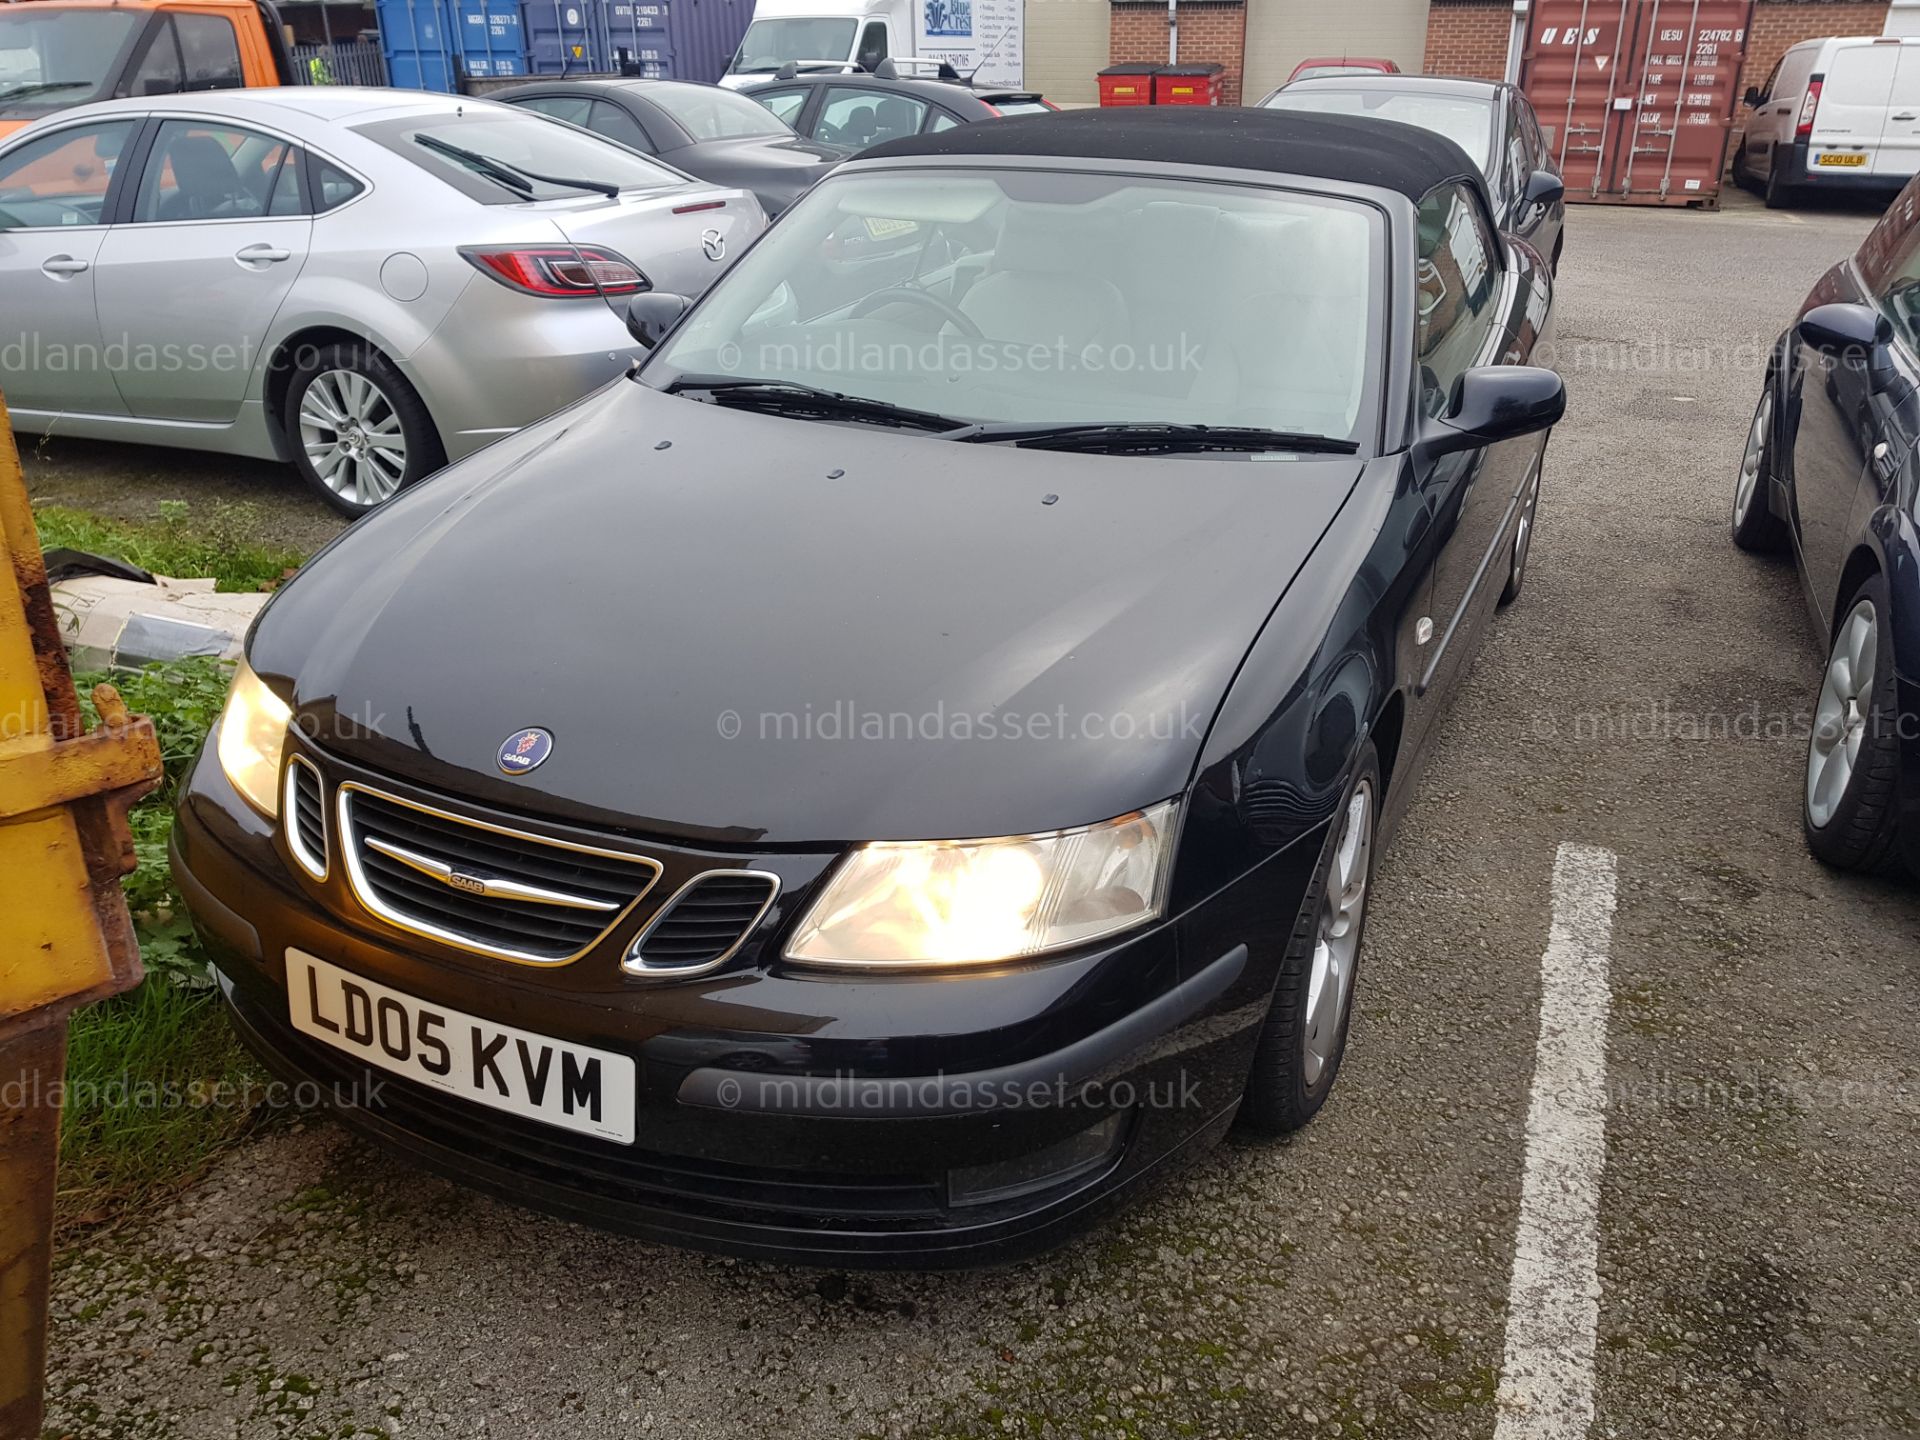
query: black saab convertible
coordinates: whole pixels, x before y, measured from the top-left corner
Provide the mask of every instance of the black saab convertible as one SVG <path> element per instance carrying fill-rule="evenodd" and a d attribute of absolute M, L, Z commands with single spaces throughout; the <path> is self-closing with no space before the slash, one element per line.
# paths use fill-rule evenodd
<path fill-rule="evenodd" d="M 1051 1242 L 1237 1120 L 1258 1133 L 1294 1130 L 1321 1107 L 1342 1063 L 1377 847 L 1494 609 L 1520 591 L 1559 378 L 1526 362 L 1550 336 L 1552 282 L 1542 255 L 1496 230 L 1478 169 L 1451 141 L 1391 122 L 1232 110 L 1018 119 L 899 141 L 843 167 L 802 198 L 696 305 L 656 292 L 632 301 L 628 322 L 651 353 L 631 376 L 408 491 L 318 556 L 267 607 L 175 827 L 175 867 L 243 1035 L 280 1071 L 331 1087 L 348 1122 L 473 1185 L 589 1222 L 691 1244 L 830 1265 L 983 1263 Z"/>

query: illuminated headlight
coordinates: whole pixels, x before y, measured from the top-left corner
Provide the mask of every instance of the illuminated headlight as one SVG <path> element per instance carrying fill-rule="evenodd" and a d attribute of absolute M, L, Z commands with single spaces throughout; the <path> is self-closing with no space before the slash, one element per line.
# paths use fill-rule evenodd
<path fill-rule="evenodd" d="M 869 967 L 897 967 L 991 963 L 1035 956 L 1097 940 L 1158 918 L 1164 909 L 1177 805 L 1171 801 L 1097 825 L 1043 834 L 987 840 L 869 844 L 852 851 L 798 927 L 786 955 L 798 962 Z"/>
<path fill-rule="evenodd" d="M 217 730 L 217 754 L 223 770 L 229 781 L 252 806 L 270 818 L 277 816 L 279 805 L 279 771 L 291 711 L 242 660 L 237 670 Z"/>

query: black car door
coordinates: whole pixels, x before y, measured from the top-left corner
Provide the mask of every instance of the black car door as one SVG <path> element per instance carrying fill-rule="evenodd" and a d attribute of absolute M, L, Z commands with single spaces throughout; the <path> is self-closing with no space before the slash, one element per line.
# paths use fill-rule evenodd
<path fill-rule="evenodd" d="M 1891 323 L 1892 338 L 1869 358 L 1824 354 L 1794 337 L 1797 404 L 1792 440 L 1792 523 L 1810 603 L 1822 624 L 1831 623 L 1843 567 L 1874 508 L 1892 501 L 1906 457 L 1920 439 L 1920 226 L 1914 222 L 1917 207 L 1896 203 L 1861 250 L 1856 269 L 1840 270 L 1812 299 L 1861 302 L 1876 308 Z"/>
<path fill-rule="evenodd" d="M 1416 335 L 1419 408 L 1424 419 L 1446 414 L 1460 376 L 1471 367 L 1498 362 L 1507 348 L 1506 312 L 1520 283 L 1473 190 L 1458 183 L 1436 188 L 1419 206 Z M 1430 635 L 1420 689 L 1444 683 L 1470 656 L 1479 619 L 1506 580 L 1497 554 L 1515 498 L 1528 480 L 1538 440 L 1532 438 L 1439 458 L 1417 481 L 1426 497 L 1436 543 Z"/>
<path fill-rule="evenodd" d="M 1791 366 L 1788 389 L 1791 465 L 1790 524 L 1809 601 L 1822 623 L 1830 619 L 1842 570 L 1858 533 L 1859 524 L 1889 472 L 1895 473 L 1916 433 L 1912 416 L 1916 371 L 1912 322 L 1896 320 L 1893 342 L 1877 348 L 1870 363 L 1857 356 L 1828 354 L 1804 342 L 1796 332 L 1790 339 Z M 1891 257 L 1870 288 L 1848 271 L 1815 292 L 1814 301 L 1874 304 L 1892 319 L 1907 312 L 1913 287 L 1920 286 L 1920 260 L 1910 233 L 1900 255 Z"/>

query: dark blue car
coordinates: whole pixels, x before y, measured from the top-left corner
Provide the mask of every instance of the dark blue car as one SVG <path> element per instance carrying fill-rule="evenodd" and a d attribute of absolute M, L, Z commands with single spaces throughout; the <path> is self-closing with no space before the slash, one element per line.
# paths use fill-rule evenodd
<path fill-rule="evenodd" d="M 1823 275 L 1774 349 L 1738 474 L 1731 524 L 1735 544 L 1754 552 L 1791 550 L 1828 655 L 1812 718 L 1803 801 L 1805 833 L 1816 857 L 1835 867 L 1878 873 L 1920 872 L 1920 539 L 1916 535 L 1916 492 L 1920 487 L 1920 181 L 1909 185 L 1854 255 Z"/>

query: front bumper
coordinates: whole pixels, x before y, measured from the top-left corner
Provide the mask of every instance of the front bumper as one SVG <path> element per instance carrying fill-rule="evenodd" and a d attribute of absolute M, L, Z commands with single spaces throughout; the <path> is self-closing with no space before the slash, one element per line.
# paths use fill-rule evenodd
<path fill-rule="evenodd" d="M 241 805 L 210 756 L 192 776 L 173 837 L 174 869 L 242 1036 L 282 1078 L 311 1083 L 348 1124 L 435 1170 L 504 1198 L 608 1229 L 745 1256 L 826 1265 L 947 1266 L 1003 1262 L 1060 1241 L 1229 1120 L 1238 1102 L 1289 925 L 1270 923 L 1269 895 L 1303 895 L 1319 839 L 1312 836 L 1185 915 L 1097 952 L 980 975 L 855 977 L 787 969 L 777 960 L 781 932 L 807 901 L 804 871 L 826 863 L 772 856 L 796 877 L 755 940 L 721 970 L 700 977 L 635 979 L 618 971 L 619 933 L 575 962 L 539 970 L 487 960 L 396 931 L 297 874 L 282 856 L 274 828 Z M 632 1055 L 639 1073 L 635 1145 L 576 1135 L 416 1085 L 297 1032 L 288 1020 L 284 954 L 296 947 L 406 994 L 549 1036 Z M 1107 1121 L 1114 1141 L 1104 1156 L 957 1204 L 959 1176 L 1020 1170 Z"/>

